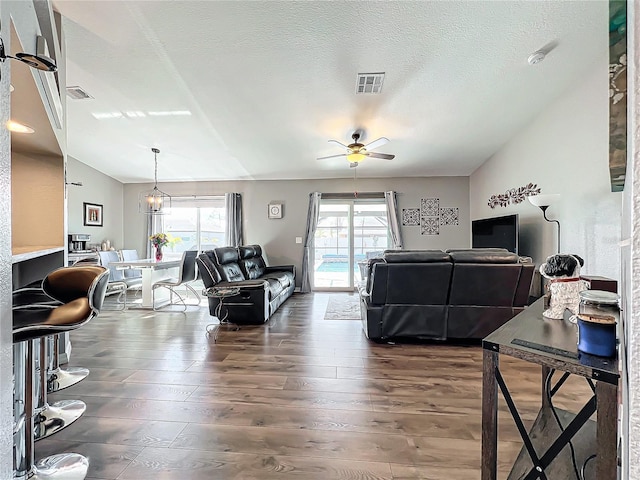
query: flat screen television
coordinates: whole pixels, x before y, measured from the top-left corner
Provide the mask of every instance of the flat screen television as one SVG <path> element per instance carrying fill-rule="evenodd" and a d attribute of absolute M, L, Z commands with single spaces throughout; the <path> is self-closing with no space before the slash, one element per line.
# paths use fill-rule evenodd
<path fill-rule="evenodd" d="M 482 219 L 472 221 L 472 248 L 486 248 L 495 247 L 504 248 L 514 253 L 518 254 L 518 233 L 519 227 L 517 214 L 504 216 Z"/>

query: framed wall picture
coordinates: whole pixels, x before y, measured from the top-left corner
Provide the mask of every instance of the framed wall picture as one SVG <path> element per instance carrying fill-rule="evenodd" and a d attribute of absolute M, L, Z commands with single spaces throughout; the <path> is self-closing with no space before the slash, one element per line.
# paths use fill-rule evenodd
<path fill-rule="evenodd" d="M 103 205 L 83 202 L 84 210 L 84 226 L 103 226 Z"/>

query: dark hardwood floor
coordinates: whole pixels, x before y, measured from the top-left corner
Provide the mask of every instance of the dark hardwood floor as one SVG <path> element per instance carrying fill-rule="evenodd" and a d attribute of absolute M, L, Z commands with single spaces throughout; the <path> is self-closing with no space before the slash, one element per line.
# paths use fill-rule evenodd
<path fill-rule="evenodd" d="M 107 311 L 86 326 L 72 333 L 73 352 L 70 364 L 91 368 L 90 377 L 49 399 L 81 398 L 87 405 L 87 413 L 70 427 L 36 444 L 36 458 L 70 450 L 90 457 L 89 479 L 117 480 L 304 479 L 406 479 L 452 480 L 480 479 L 482 354 L 480 346 L 376 344 L 365 339 L 360 321 L 323 319 L 329 296 L 347 294 L 294 294 L 264 326 L 245 326 L 239 331 L 223 328 L 216 343 L 206 335 L 206 326 L 212 322 L 206 307 L 190 307 L 187 312 Z M 503 373 L 526 420 L 532 422 L 539 408 L 540 368 L 502 356 Z M 504 478 L 522 443 L 501 399 L 499 426 L 499 465 Z M 580 379 L 570 378 L 556 398 L 556 405 L 575 410 L 590 390 Z"/>

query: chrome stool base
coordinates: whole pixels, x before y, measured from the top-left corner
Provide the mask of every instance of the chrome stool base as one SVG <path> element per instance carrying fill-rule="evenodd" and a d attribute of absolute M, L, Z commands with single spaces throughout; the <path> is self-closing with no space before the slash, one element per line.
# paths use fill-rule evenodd
<path fill-rule="evenodd" d="M 89 369 L 81 367 L 68 367 L 64 369 L 58 368 L 50 372 L 49 373 L 47 384 L 47 392 L 50 393 L 56 392 L 76 384 L 88 376 L 90 372 Z"/>
<path fill-rule="evenodd" d="M 35 431 L 35 439 L 36 441 L 47 437 L 63 429 L 78 419 L 86 410 L 86 405 L 83 401 L 77 400 L 62 400 L 53 404 L 49 404 L 36 416 Z"/>
<path fill-rule="evenodd" d="M 47 457 L 37 462 L 36 464 L 27 474 L 20 477 L 14 477 L 14 480 L 84 480 L 88 472 L 89 462 L 87 458 L 81 455 L 72 453 L 64 453 Z"/>

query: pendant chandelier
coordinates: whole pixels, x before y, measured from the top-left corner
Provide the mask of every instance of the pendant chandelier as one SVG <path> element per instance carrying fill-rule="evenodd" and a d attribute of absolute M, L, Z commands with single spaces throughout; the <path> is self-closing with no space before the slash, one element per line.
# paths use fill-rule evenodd
<path fill-rule="evenodd" d="M 164 208 L 171 208 L 171 196 L 164 192 L 158 189 L 157 182 L 157 169 L 158 165 L 157 160 L 157 155 L 161 151 L 157 148 L 150 148 L 154 155 L 155 168 L 154 173 L 154 187 L 149 193 L 141 193 L 139 197 L 139 212 L 150 215 L 160 215 L 164 214 Z"/>

